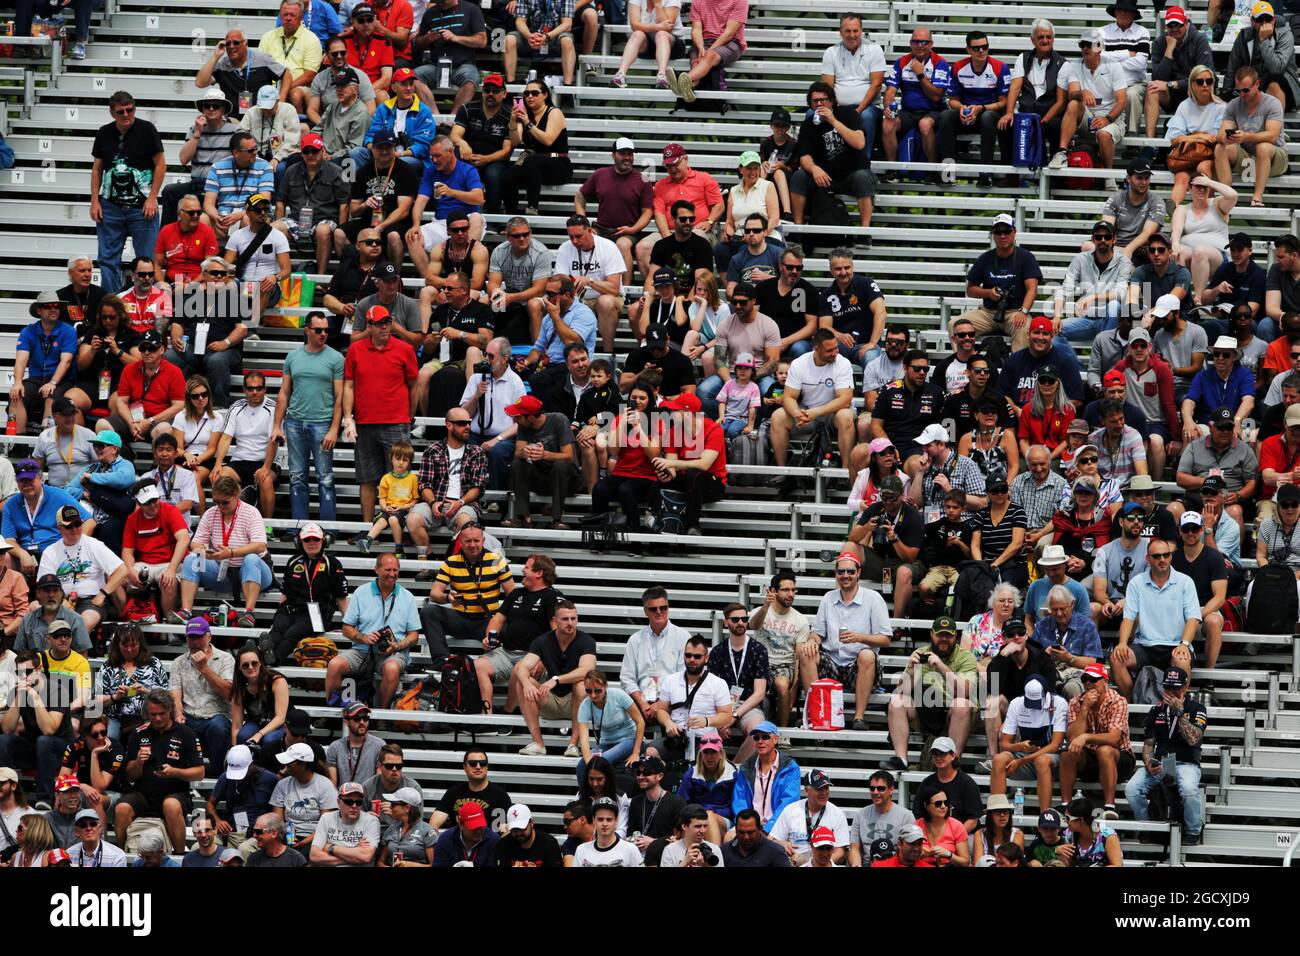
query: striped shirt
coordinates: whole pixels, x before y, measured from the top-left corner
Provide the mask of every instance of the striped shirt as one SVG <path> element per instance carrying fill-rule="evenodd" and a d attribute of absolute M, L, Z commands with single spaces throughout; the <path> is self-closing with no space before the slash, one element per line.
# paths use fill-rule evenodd
<path fill-rule="evenodd" d="M 1063 492 L 1068 486 L 1064 478 L 1056 472 L 1049 472 L 1045 481 L 1039 485 L 1031 472 L 1025 471 L 1013 480 L 1010 490 L 1012 502 L 1018 506 L 1025 512 L 1028 528 L 1037 530 L 1044 527 L 1050 522 Z"/>
<path fill-rule="evenodd" d="M 436 579 L 461 597 L 453 606 L 461 613 L 471 616 L 481 616 L 495 612 L 502 604 L 505 586 L 513 579 L 508 564 L 502 556 L 490 551 L 484 551 L 479 563 L 471 569 L 462 553 L 456 553 L 445 560 L 438 573 Z"/>
<path fill-rule="evenodd" d="M 1024 511 L 1014 503 L 1010 503 L 1001 521 L 995 525 L 992 520 L 991 508 L 982 509 L 975 515 L 974 528 L 981 533 L 980 550 L 984 560 L 989 561 L 997 560 L 1011 543 L 1014 529 L 1027 529 L 1027 517 Z M 1020 563 L 1019 556 L 1006 563 L 1012 565 Z"/>
<path fill-rule="evenodd" d="M 232 524 L 225 521 L 217 506 L 210 507 L 203 515 L 194 534 L 193 541 L 214 550 L 219 550 L 226 547 L 237 548 L 253 543 L 265 545 L 267 540 L 262 516 L 256 508 L 240 500 L 237 505 Z M 237 556 L 230 559 L 230 567 L 239 567 L 243 562 L 244 556 Z"/>
<path fill-rule="evenodd" d="M 1099 472 L 1107 478 L 1116 480 L 1122 485 L 1136 473 L 1135 464 L 1139 461 L 1146 462 L 1146 454 L 1141 435 L 1134 427 L 1125 425 L 1118 446 L 1112 450 L 1107 441 L 1105 428 L 1098 428 L 1088 436 L 1088 442 L 1094 445 L 1099 451 Z"/>
<path fill-rule="evenodd" d="M 231 136 L 241 130 L 239 124 L 227 118 L 218 128 L 205 127 L 200 133 L 193 158 L 190 165 L 192 178 L 205 180 L 212 165 L 221 160 L 230 158 L 232 154 L 230 144 Z"/>
<path fill-rule="evenodd" d="M 246 169 L 236 169 L 233 156 L 218 161 L 209 169 L 205 183 L 205 194 L 216 194 L 218 212 L 223 215 L 242 210 L 248 197 L 259 192 L 274 196 L 274 182 L 273 173 L 269 163 L 260 158 L 255 159 L 252 166 Z"/>

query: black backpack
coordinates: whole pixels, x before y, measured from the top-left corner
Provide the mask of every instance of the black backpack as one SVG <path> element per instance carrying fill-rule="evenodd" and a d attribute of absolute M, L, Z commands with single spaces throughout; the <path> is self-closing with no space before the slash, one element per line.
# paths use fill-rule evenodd
<path fill-rule="evenodd" d="M 1297 620 L 1300 616 L 1297 612 L 1297 587 L 1294 572 L 1282 563 L 1269 563 L 1255 571 L 1249 595 L 1245 625 L 1247 632 L 1267 634 L 1293 634 L 1296 630 Z"/>
<path fill-rule="evenodd" d="M 437 703 L 437 710 L 441 713 L 463 715 L 475 715 L 483 713 L 483 704 L 472 660 L 467 656 L 459 654 L 452 654 L 445 659 L 436 672 L 440 679 Z"/>
<path fill-rule="evenodd" d="M 999 573 L 986 561 L 966 560 L 958 565 L 958 575 L 954 590 L 956 600 L 955 615 L 958 619 L 966 618 L 986 608 L 993 591 L 1000 581 Z"/>
<path fill-rule="evenodd" d="M 679 97 L 675 102 L 672 113 L 680 109 L 693 112 L 715 112 L 722 116 L 730 110 L 730 103 L 724 98 L 697 98 L 689 103 Z M 703 77 L 692 85 L 695 92 L 718 92 L 725 89 L 725 68 L 719 65 L 711 70 Z"/>

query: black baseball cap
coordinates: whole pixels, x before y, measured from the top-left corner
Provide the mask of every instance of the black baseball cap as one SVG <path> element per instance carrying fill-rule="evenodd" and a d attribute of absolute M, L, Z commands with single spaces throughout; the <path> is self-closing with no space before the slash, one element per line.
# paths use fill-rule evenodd
<path fill-rule="evenodd" d="M 731 294 L 733 300 L 739 296 L 743 296 L 752 300 L 756 295 L 756 287 L 753 283 L 746 280 L 742 280 L 735 285 Z"/>
<path fill-rule="evenodd" d="M 1126 169 L 1126 175 L 1150 175 L 1152 172 L 1152 168 L 1149 162 L 1139 159 L 1135 159 L 1129 163 Z"/>
<path fill-rule="evenodd" d="M 395 264 L 387 260 L 382 260 L 376 267 L 374 273 L 376 279 L 396 280 L 400 279 L 400 272 Z"/>
<path fill-rule="evenodd" d="M 379 147 L 391 146 L 395 146 L 397 142 L 396 137 L 392 129 L 384 128 L 376 132 L 372 139 L 372 145 Z"/>
<path fill-rule="evenodd" d="M 889 839 L 879 839 L 872 842 L 870 846 L 870 860 L 874 862 L 889 859 L 895 856 L 895 850 L 894 845 Z"/>
<path fill-rule="evenodd" d="M 769 120 L 770 125 L 784 126 L 788 127 L 792 125 L 792 118 L 790 112 L 783 108 L 775 108 L 771 114 Z"/>
<path fill-rule="evenodd" d="M 1253 248 L 1253 239 L 1248 233 L 1242 232 L 1236 232 L 1229 238 L 1228 249 L 1239 248 Z"/>
<path fill-rule="evenodd" d="M 332 75 L 332 79 L 335 86 L 339 87 L 348 85 L 359 84 L 359 79 L 355 70 L 350 67 L 345 67 L 334 71 Z"/>
<path fill-rule="evenodd" d="M 648 327 L 645 337 L 645 344 L 647 348 L 661 348 L 669 345 L 669 337 L 666 329 L 663 325 L 655 324 Z"/>

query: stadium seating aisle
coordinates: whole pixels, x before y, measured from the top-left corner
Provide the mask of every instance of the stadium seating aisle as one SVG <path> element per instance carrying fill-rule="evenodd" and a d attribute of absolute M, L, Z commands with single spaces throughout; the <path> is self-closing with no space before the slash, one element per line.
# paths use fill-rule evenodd
<path fill-rule="evenodd" d="M 210 3 L 121 0 L 94 17 L 86 60 L 64 60 L 55 74 L 47 62 L 20 60 L 34 80 L 29 91 L 0 68 L 0 92 L 8 101 L 4 127 L 18 165 L 0 172 L 0 270 L 8 295 L 0 300 L 0 383 L 8 394 L 19 333 L 33 322 L 28 307 L 37 295 L 68 283 L 67 260 L 96 253 L 95 225 L 90 218 L 91 142 L 105 121 L 108 95 L 121 88 L 135 96 L 138 117 L 158 126 L 171 182 L 189 179 L 179 153 L 195 115 L 193 74 L 225 31 L 241 27 L 251 43 L 276 24 L 269 3 L 233 0 L 209 14 Z M 849 519 L 847 463 L 815 472 L 733 464 L 727 497 L 705 506 L 698 535 L 637 535 L 596 554 L 580 532 L 502 526 L 515 511 L 505 490 L 488 492 L 484 524 L 501 542 L 517 582 L 528 553 L 549 554 L 559 567 L 558 588 L 579 605 L 581 628 L 596 640 L 599 669 L 617 674 L 627 636 L 642 625 L 641 591 L 653 583 L 669 588 L 674 622 L 713 641 L 726 639 L 720 609 L 733 600 L 757 608 L 772 573 L 790 569 L 798 578 L 797 606 L 811 621 L 822 595 L 835 588 L 834 563 Z M 1041 267 L 1040 308 L 1059 284 L 1107 198 L 1106 179 L 1124 180 L 1123 167 L 1138 147 L 1164 143 L 1131 130 L 1113 170 L 1044 169 L 1006 186 L 1007 166 L 981 164 L 972 141 L 955 166 L 913 167 L 952 175 L 935 183 L 908 177 L 909 165 L 874 158 L 873 170 L 900 174 L 878 188 L 871 228 L 820 226 L 789 234 L 810 248 L 803 274 L 818 290 L 832 282 L 831 247 L 848 244 L 856 273 L 872 277 L 885 296 L 890 322 L 906 327 L 933 367 L 954 354 L 949 322 L 978 303 L 967 293 L 967 272 L 988 246 L 994 216 L 1008 213 Z M 750 0 L 746 55 L 727 72 L 727 112 L 674 109 L 675 91 L 655 89 L 653 69 L 636 69 L 624 90 L 610 87 L 628 29 L 605 24 L 594 55 L 582 58 L 574 85 L 561 88 L 572 174 L 564 184 L 544 186 L 537 214 L 528 216 L 533 236 L 553 253 L 564 240 L 574 194 L 591 173 L 608 165 L 615 138 L 633 137 L 647 178 L 660 178 L 664 147 L 684 143 L 691 166 L 732 187 L 739 155 L 768 136 L 771 111 L 785 107 L 803 124 L 807 88 L 826 47 L 838 42 L 838 11 L 810 0 Z M 1175 826 L 1135 823 L 1120 780 L 1117 829 L 1127 864 L 1277 864 L 1284 853 L 1277 835 L 1297 828 L 1300 647 L 1290 633 L 1248 633 L 1241 624 L 1225 628 L 1223 653 L 1212 671 L 1198 658 L 1191 675 L 1193 697 L 1213 693 L 1202 760 L 1206 825 L 1200 845 L 1182 846 Z M 574 787 L 573 757 L 562 757 L 570 721 L 542 719 L 548 757 L 519 756 L 527 735 L 521 718 L 375 710 L 375 733 L 404 747 L 405 773 L 419 782 L 428 811 L 462 778 L 461 753 L 470 739 L 490 753 L 493 779 L 532 809 L 535 822 L 556 835 Z M 936 51 L 952 63 L 962 58 L 968 29 L 985 30 L 994 56 L 1007 61 L 1030 48 L 1030 28 L 1039 17 L 1054 21 L 1058 50 L 1074 61 L 1081 36 L 1112 21 L 1100 1 L 1061 9 L 1035 5 L 1002 7 L 995 23 L 981 5 L 940 1 L 868 4 L 862 27 L 890 63 L 908 51 L 912 25 L 930 26 Z M 870 803 L 868 777 L 892 756 L 885 709 L 914 648 L 928 641 L 932 613 L 894 620 L 895 640 L 882 654 L 863 729 L 824 731 L 782 728 L 781 743 L 804 767 L 823 767 L 835 780 L 834 801 L 851 816 Z M 355 448 L 344 441 L 334 454 L 338 520 L 321 522 L 354 589 L 370 580 L 375 560 L 348 542 L 366 528 Z M 1286 173 L 1270 180 L 1265 207 L 1252 207 L 1244 184 L 1230 226 L 1253 237 L 1256 263 L 1275 263 L 1274 235 L 1296 232 L 1300 177 Z M 263 372 L 271 399 L 279 395 L 285 358 L 303 342 L 300 330 L 262 324 L 245 342 L 230 388 L 239 397 L 249 371 Z M 322 745 L 347 731 L 338 708 L 325 706 L 324 669 L 282 666 L 293 704 L 310 714 Z M 215 629 L 219 641 L 234 648 L 270 628 L 281 596 L 275 587 L 256 596 L 250 626 Z M 984 724 L 976 721 L 960 763 L 987 795 Z M 165 661 L 183 652 L 183 625 L 163 622 L 144 627 L 155 653 Z M 292 245 L 293 271 L 316 283 L 318 309 L 336 261 L 320 275 L 305 244 Z M 438 567 L 408 552 L 399 579 L 423 604 L 430 585 L 414 575 Z M 267 531 L 295 531 L 304 523 L 289 519 L 287 479 Z M 441 407 L 424 418 L 428 437 L 413 437 L 416 465 L 443 423 Z M 907 806 L 925 774 L 913 768 L 901 773 L 898 800 Z M 273 536 L 268 549 L 278 581 L 294 548 Z M 1286 111 L 1287 155 L 1300 151 L 1300 113 Z M 14 463 L 28 454 L 33 436 L 8 435 L 5 455 Z M 437 666 L 424 636 L 412 655 L 412 674 Z M 1136 752 L 1141 749 L 1146 707 L 1133 705 L 1128 718 Z M 639 344 L 620 321 L 612 355 L 621 360 Z M 486 214 L 487 246 L 502 240 L 507 215 Z M 1159 502 L 1182 498 L 1171 469 L 1157 484 Z M 425 282 L 406 264 L 400 278 L 406 295 L 417 297 Z M 1156 163 L 1150 189 L 1167 197 L 1174 177 Z M 148 444 L 128 442 L 140 474 L 151 467 Z M 193 789 L 205 800 L 220 769 L 211 767 Z M 893 586 L 864 576 L 862 584 L 892 602 Z M 630 303 L 644 292 L 639 266 L 624 291 Z M 569 502 L 570 517 L 588 511 L 591 497 L 577 493 Z M 1232 42 L 1213 44 L 1221 80 Z M 1081 340 L 1072 347 L 1085 369 L 1095 342 Z M 493 44 L 478 60 L 484 73 L 500 64 Z M 482 653 L 475 642 L 452 637 L 452 652 Z M 799 476 L 803 485 L 776 489 L 766 479 Z M 862 369 L 855 361 L 855 407 L 862 409 Z M 201 590 L 196 611 L 217 604 L 220 596 Z M 1206 18 L 1200 0 L 1186 7 L 1194 25 Z M 319 518 L 319 492 L 312 481 L 309 514 Z M 1079 784 L 1086 797 L 1100 804 L 1097 783 Z M 306 303 L 277 311 L 300 318 L 312 309 Z M 333 627 L 327 634 L 344 651 L 352 644 Z M 1015 821 L 1027 831 L 1038 823 L 1032 811 Z M 852 684 L 845 682 L 846 713 L 855 703 Z M 988 171 L 996 185 L 979 187 L 975 177 Z M 1253 539 L 1241 566 L 1255 567 Z M 534 494 L 535 513 L 550 499 Z M 1149 11 L 1141 23 L 1158 33 Z"/>

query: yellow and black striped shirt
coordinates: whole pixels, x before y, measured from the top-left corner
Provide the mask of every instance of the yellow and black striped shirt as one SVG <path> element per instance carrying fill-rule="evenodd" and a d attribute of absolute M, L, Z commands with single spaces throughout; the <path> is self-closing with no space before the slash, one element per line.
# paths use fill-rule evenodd
<path fill-rule="evenodd" d="M 479 564 L 469 566 L 463 554 L 458 553 L 446 559 L 438 572 L 437 579 L 459 598 L 453 602 L 452 607 L 466 615 L 481 616 L 493 613 L 500 607 L 504 596 L 503 587 L 512 577 L 509 567 L 504 558 L 494 552 L 484 551 Z"/>

